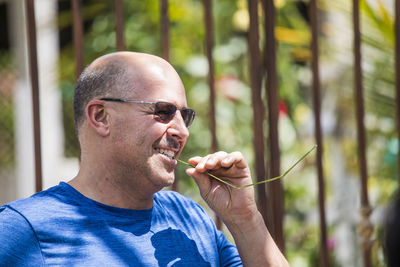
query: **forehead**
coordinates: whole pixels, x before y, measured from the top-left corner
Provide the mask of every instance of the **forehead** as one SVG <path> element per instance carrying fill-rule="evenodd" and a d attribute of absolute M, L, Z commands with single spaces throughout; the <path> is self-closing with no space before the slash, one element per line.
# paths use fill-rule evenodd
<path fill-rule="evenodd" d="M 180 107 L 183 107 L 187 105 L 184 85 L 183 84 L 179 76 L 173 68 L 167 68 L 162 66 L 156 65 L 149 65 L 144 72 L 135 74 L 136 78 L 133 80 L 137 82 L 136 83 L 134 92 L 129 92 L 133 94 L 132 96 L 140 100 L 155 101 L 165 101 L 173 103 Z"/>

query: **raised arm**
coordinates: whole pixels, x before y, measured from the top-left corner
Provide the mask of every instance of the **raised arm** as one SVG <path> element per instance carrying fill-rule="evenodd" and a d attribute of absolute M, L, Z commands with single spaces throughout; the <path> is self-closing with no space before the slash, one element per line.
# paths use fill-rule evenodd
<path fill-rule="evenodd" d="M 201 195 L 210 207 L 225 223 L 234 238 L 244 266 L 290 266 L 275 243 L 265 225 L 263 218 L 257 208 L 254 196 L 254 189 L 252 186 L 237 190 L 213 178 L 205 173 L 208 172 L 237 187 L 252 183 L 249 167 L 244 158 L 240 152 L 234 152 L 229 154 L 225 152 L 219 152 L 203 157 L 195 157 L 190 159 L 189 163 L 197 167 L 187 169 L 187 174 L 193 177 L 198 185 Z"/>

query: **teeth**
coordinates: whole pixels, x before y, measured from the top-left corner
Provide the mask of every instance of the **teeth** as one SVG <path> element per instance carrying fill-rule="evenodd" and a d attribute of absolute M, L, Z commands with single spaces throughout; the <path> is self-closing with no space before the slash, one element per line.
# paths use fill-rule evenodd
<path fill-rule="evenodd" d="M 175 153 L 173 151 L 164 149 L 156 148 L 155 149 L 155 150 L 162 154 L 167 156 L 168 157 L 172 159 L 174 159 Z"/>

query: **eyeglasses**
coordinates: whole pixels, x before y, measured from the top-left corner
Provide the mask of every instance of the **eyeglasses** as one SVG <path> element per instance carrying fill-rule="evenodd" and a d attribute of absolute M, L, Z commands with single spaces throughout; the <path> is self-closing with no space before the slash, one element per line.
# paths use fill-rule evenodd
<path fill-rule="evenodd" d="M 127 103 L 149 104 L 154 105 L 154 114 L 158 119 L 164 123 L 167 123 L 172 120 L 177 110 L 181 111 L 181 115 L 187 128 L 189 128 L 195 116 L 195 110 L 188 108 L 184 108 L 178 109 L 174 104 L 167 102 L 162 101 L 154 102 L 145 101 L 137 100 L 132 100 L 116 98 L 102 98 L 99 100 L 107 101 Z"/>

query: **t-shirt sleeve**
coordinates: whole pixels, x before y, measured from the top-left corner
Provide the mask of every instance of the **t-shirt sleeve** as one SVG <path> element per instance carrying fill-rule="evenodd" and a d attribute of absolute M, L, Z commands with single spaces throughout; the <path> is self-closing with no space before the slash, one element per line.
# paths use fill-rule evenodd
<path fill-rule="evenodd" d="M 238 253 L 237 247 L 228 241 L 225 235 L 220 231 L 218 231 L 218 246 L 220 257 L 220 265 L 223 266 L 243 266 L 242 263 L 241 259 Z"/>
<path fill-rule="evenodd" d="M 10 207 L 4 206 L 0 208 L 0 266 L 44 266 L 43 260 L 38 240 L 28 221 L 19 213 Z"/>

